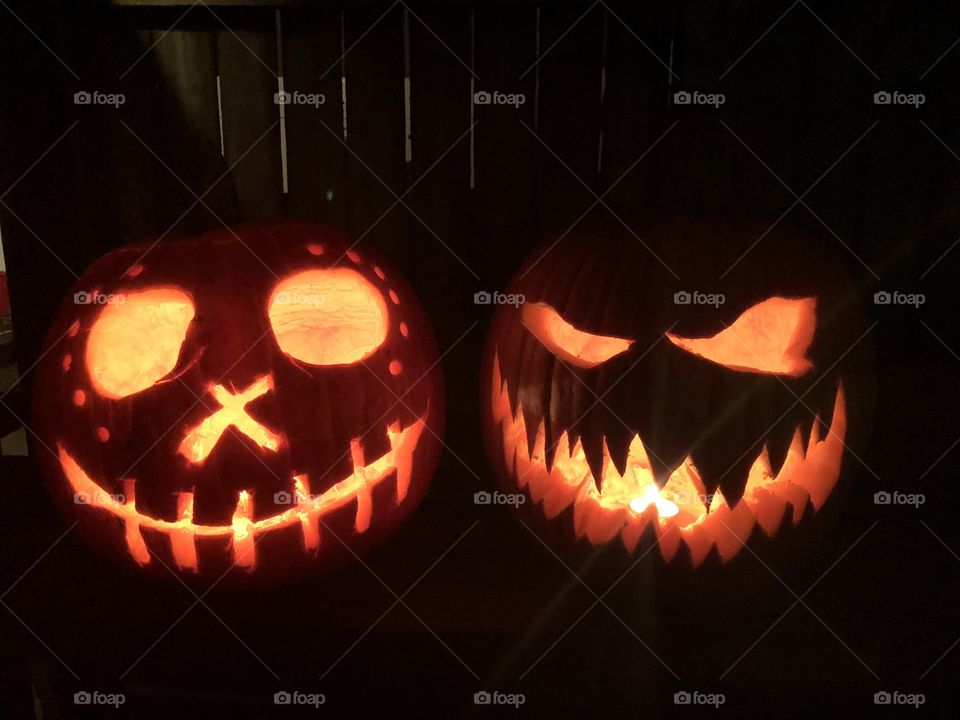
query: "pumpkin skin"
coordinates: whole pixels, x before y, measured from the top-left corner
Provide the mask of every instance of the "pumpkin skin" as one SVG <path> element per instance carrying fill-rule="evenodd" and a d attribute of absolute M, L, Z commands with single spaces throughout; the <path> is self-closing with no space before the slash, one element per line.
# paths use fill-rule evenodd
<path fill-rule="evenodd" d="M 167 575 L 167 569 L 196 582 L 277 583 L 344 563 L 384 541 L 408 518 L 424 496 L 437 461 L 444 418 L 443 388 L 432 333 L 416 297 L 401 276 L 371 250 L 332 229 L 293 221 L 213 231 L 201 236 L 121 247 L 98 260 L 77 282 L 55 320 L 36 371 L 32 416 L 40 444 L 33 450 L 55 501 L 91 544 L 128 565 Z"/>
<path fill-rule="evenodd" d="M 527 495 L 519 511 L 550 537 L 589 551 L 618 542 L 629 559 L 658 546 L 660 563 L 676 573 L 691 568 L 721 568 L 757 549 L 808 540 L 796 531 L 812 522 L 838 488 L 846 447 L 861 435 L 870 366 L 868 345 L 855 343 L 868 330 L 845 273 L 832 257 L 796 231 L 727 218 L 645 218 L 634 224 L 639 240 L 615 221 L 590 216 L 557 240 L 550 239 L 533 253 L 506 290 L 525 297 L 522 306 L 498 305 L 489 330 L 481 378 L 484 441 L 494 473 L 505 492 Z M 681 302 L 674 294 L 724 295 L 724 302 L 711 305 Z"/>

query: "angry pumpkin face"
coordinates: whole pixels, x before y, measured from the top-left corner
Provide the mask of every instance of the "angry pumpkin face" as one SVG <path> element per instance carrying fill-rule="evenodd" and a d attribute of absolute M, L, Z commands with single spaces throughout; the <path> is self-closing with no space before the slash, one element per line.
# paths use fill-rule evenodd
<path fill-rule="evenodd" d="M 851 419 L 850 395 L 857 391 L 856 348 L 864 328 L 842 271 L 797 233 L 723 219 L 673 219 L 645 221 L 635 237 L 618 224 L 591 219 L 533 254 L 507 291 L 524 297 L 522 305 L 497 307 L 488 338 L 482 381 L 485 442 L 496 473 L 506 490 L 526 492 L 540 509 L 541 519 L 596 547 L 618 538 L 629 554 L 656 543 L 664 561 L 695 566 L 729 563 L 757 533 L 771 539 L 824 507 L 838 483 Z"/>
<path fill-rule="evenodd" d="M 330 229 L 290 222 L 212 232 L 197 238 L 123 247 L 98 260 L 79 280 L 53 326 L 35 379 L 34 418 L 40 444 L 35 450 L 56 500 L 97 546 L 126 561 L 154 570 L 165 566 L 188 577 L 212 581 L 227 573 L 269 581 L 291 579 L 311 570 L 342 562 L 387 537 L 408 517 L 424 495 L 437 459 L 443 414 L 443 397 L 432 334 L 417 300 L 404 281 L 372 252 Z"/>

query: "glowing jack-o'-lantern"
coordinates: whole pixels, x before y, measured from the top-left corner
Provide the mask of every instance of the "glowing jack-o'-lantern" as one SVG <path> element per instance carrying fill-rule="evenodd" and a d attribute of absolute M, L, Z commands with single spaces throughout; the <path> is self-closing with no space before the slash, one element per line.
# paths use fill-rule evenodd
<path fill-rule="evenodd" d="M 443 419 L 443 396 L 434 342 L 419 303 L 402 278 L 366 247 L 323 227 L 287 222 L 212 232 L 200 237 L 123 247 L 98 260 L 79 280 L 53 326 L 35 378 L 34 426 L 42 443 L 35 450 L 54 496 L 97 546 L 147 569 L 169 569 L 203 581 L 229 575 L 269 581 L 295 578 L 310 570 L 342 562 L 392 534 L 422 500 L 436 462 Z"/>
<path fill-rule="evenodd" d="M 767 544 L 824 507 L 838 483 L 850 421 L 851 393 L 860 391 L 854 347 L 863 325 L 842 270 L 794 232 L 720 219 L 665 219 L 642 222 L 636 237 L 618 224 L 592 218 L 535 252 L 508 289 L 526 299 L 520 307 L 498 306 L 489 332 L 482 381 L 485 441 L 495 473 L 506 490 L 528 492 L 530 517 L 576 542 L 597 546 L 619 538 L 628 554 L 657 543 L 663 560 L 676 566 L 724 565 L 752 541 Z"/>

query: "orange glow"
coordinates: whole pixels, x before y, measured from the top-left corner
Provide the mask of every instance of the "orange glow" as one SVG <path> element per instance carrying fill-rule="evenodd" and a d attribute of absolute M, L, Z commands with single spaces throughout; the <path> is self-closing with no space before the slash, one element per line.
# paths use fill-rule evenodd
<path fill-rule="evenodd" d="M 188 295 L 177 289 L 163 288 L 122 295 L 123 302 L 105 305 L 91 330 L 86 349 L 86 364 L 92 385 L 101 395 L 115 399 L 125 397 L 148 388 L 171 372 L 176 365 L 181 345 L 194 315 L 194 307 Z"/>
<path fill-rule="evenodd" d="M 681 541 L 687 545 L 696 568 L 716 545 L 721 561 L 727 562 L 739 553 L 757 523 L 769 537 L 777 533 L 787 505 L 793 509 L 792 521 L 798 524 L 809 501 L 815 512 L 824 504 L 838 480 L 846 430 L 846 411 L 843 387 L 838 385 L 831 427 L 824 439 L 820 439 L 817 419 L 805 448 L 798 427 L 784 463 L 776 474 L 771 469 L 765 444 L 750 469 L 742 498 L 732 509 L 719 490 L 709 498 L 691 456 L 674 469 L 659 490 L 641 437 L 635 435 L 628 449 L 625 473 L 620 475 L 605 444 L 600 491 L 591 472 L 579 439 L 571 448 L 567 432 L 559 436 L 552 467 L 548 472 L 545 460 L 545 426 L 541 420 L 533 448 L 528 447 L 526 429 L 522 413 L 512 414 L 506 385 L 501 381 L 499 361 L 494 359 L 492 418 L 501 430 L 505 463 L 518 487 L 527 489 L 534 502 L 541 503 L 545 518 L 552 519 L 573 504 L 574 531 L 597 546 L 619 535 L 626 548 L 632 553 L 649 523 L 654 523 L 662 556 L 668 561 L 674 557 Z"/>
<path fill-rule="evenodd" d="M 553 353 L 569 363 L 579 367 L 589 368 L 595 366 L 628 349 L 633 342 L 622 338 L 592 334 L 579 329 L 568 323 L 551 306 L 541 303 L 525 303 L 522 312 L 522 321 L 531 333 Z"/>
<path fill-rule="evenodd" d="M 124 523 L 124 534 L 131 557 L 142 566 L 151 560 L 141 533 L 142 528 L 158 531 L 170 538 L 171 551 L 179 568 L 197 572 L 196 543 L 205 538 L 230 538 L 232 559 L 240 568 L 253 569 L 256 564 L 255 537 L 261 533 L 293 525 L 302 527 L 305 551 L 315 551 L 320 545 L 320 521 L 326 515 L 356 500 L 357 505 L 355 527 L 359 534 L 369 528 L 372 512 L 373 488 L 392 475 L 396 477 L 396 504 L 400 504 L 407 496 L 413 469 L 413 456 L 420 437 L 425 428 L 429 408 L 423 417 L 403 429 L 397 421 L 384 429 L 391 448 L 375 460 L 365 463 L 359 437 L 350 443 L 355 466 L 348 476 L 319 495 L 310 495 L 307 475 L 300 474 L 291 479 L 291 494 L 296 502 L 277 514 L 253 521 L 254 497 L 247 491 L 240 491 L 230 525 L 195 525 L 193 518 L 194 492 L 183 492 L 178 495 L 177 517 L 172 520 L 159 519 L 141 513 L 136 509 L 135 482 L 131 479 L 124 480 L 124 500 L 109 495 L 95 482 L 62 445 L 58 443 L 58 458 L 72 493 L 82 493 L 98 501 L 85 507 L 115 515 Z M 268 496 L 261 501 L 271 503 L 272 499 Z"/>
<path fill-rule="evenodd" d="M 280 448 L 281 437 L 250 417 L 245 408 L 246 404 L 272 390 L 273 382 L 271 376 L 262 376 L 256 380 L 244 391 L 234 395 L 221 385 L 213 386 L 213 395 L 222 407 L 186 433 L 177 451 L 193 463 L 202 463 L 210 454 L 227 428 L 232 426 L 258 444 L 261 448 L 275 452 Z"/>
<path fill-rule="evenodd" d="M 341 365 L 354 363 L 372 354 L 385 340 L 388 329 L 388 311 L 381 293 L 358 272 L 347 268 L 306 270 L 283 280 L 274 289 L 268 305 L 268 314 L 277 343 L 284 352 L 301 361 L 317 365 Z"/>
<path fill-rule="evenodd" d="M 715 335 L 704 338 L 685 338 L 669 333 L 665 334 L 671 342 L 690 353 L 734 370 L 800 376 L 811 368 L 812 364 L 805 356 L 813 337 L 816 324 L 816 300 L 812 297 L 797 299 L 772 297 L 747 309 L 731 325 Z"/>

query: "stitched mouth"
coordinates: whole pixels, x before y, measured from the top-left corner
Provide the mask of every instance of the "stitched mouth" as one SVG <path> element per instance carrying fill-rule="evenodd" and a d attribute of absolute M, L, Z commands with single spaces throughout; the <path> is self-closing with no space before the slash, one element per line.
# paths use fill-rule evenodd
<path fill-rule="evenodd" d="M 846 405 L 842 385 L 838 385 L 831 424 L 822 438 L 820 418 L 815 418 L 805 439 L 800 424 L 795 428 L 791 444 L 780 469 L 773 470 L 765 443 L 750 467 L 742 498 L 731 507 L 719 488 L 709 497 L 690 455 L 671 471 L 663 487 L 658 487 L 642 438 L 636 434 L 630 443 L 624 475 L 620 474 L 605 445 L 600 483 L 593 476 L 579 438 L 571 447 L 566 431 L 559 436 L 552 464 L 547 463 L 544 420 L 540 422 L 533 447 L 529 447 L 527 429 L 519 405 L 515 416 L 511 411 L 508 389 L 494 360 L 492 404 L 494 425 L 500 429 L 505 464 L 514 482 L 527 489 L 535 503 L 540 503 L 546 519 L 553 519 L 572 504 L 575 534 L 598 546 L 619 535 L 629 553 L 634 551 L 647 528 L 653 525 L 662 557 L 668 562 L 675 557 L 682 541 L 687 546 L 694 567 L 699 566 L 715 546 L 723 563 L 740 553 L 757 524 L 770 537 L 778 532 L 789 507 L 793 525 L 799 524 L 809 503 L 815 513 L 826 501 L 838 481 L 846 430 Z"/>
<path fill-rule="evenodd" d="M 425 427 L 427 413 L 405 428 L 397 421 L 385 427 L 390 449 L 373 461 L 364 461 L 360 437 L 351 441 L 353 472 L 317 496 L 309 494 L 309 478 L 304 474 L 294 475 L 290 491 L 282 491 L 264 501 L 273 504 L 290 506 L 276 514 L 256 520 L 252 520 L 254 499 L 248 491 L 240 491 L 230 525 L 206 525 L 193 522 L 194 492 L 179 492 L 177 518 L 172 521 L 143 514 L 136 509 L 135 479 L 123 479 L 124 495 L 111 495 L 87 473 L 60 442 L 57 447 L 61 467 L 73 491 L 76 502 L 113 515 L 122 521 L 128 552 L 142 566 L 152 560 L 141 533 L 144 528 L 159 531 L 169 538 L 172 556 L 181 570 L 198 571 L 196 543 L 204 538 L 229 538 L 232 561 L 236 566 L 252 571 L 256 564 L 255 540 L 257 535 L 276 529 L 300 525 L 306 552 L 317 552 L 321 543 L 321 521 L 323 517 L 356 500 L 355 531 L 362 534 L 369 528 L 373 510 L 373 489 L 392 475 L 396 476 L 396 501 L 398 505 L 405 499 L 410 485 L 414 450 Z"/>

